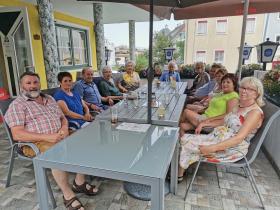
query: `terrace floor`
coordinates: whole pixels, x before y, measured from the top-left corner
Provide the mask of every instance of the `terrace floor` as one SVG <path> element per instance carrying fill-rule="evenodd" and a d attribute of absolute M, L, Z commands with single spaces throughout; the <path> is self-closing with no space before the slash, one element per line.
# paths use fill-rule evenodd
<path fill-rule="evenodd" d="M 259 200 L 252 190 L 249 180 L 245 178 L 241 175 L 241 171 L 223 167 L 218 167 L 207 165 L 203 165 L 200 169 L 196 180 L 186 202 L 183 199 L 186 188 L 186 181 L 184 181 L 178 185 L 178 195 L 176 196 L 170 194 L 165 197 L 165 209 L 176 210 L 187 210 L 191 209 L 195 210 L 218 209 L 232 210 L 233 209 L 251 209 L 261 209 Z M 36 200 L 36 188 L 34 176 L 33 166 L 30 161 L 16 160 L 12 177 L 11 186 L 6 189 L 5 184 L 10 151 L 8 142 L 5 138 L 5 133 L 0 126 L 0 210 L 33 210 L 40 209 Z M 87 210 L 143 210 L 150 209 L 150 202 L 140 201 L 128 196 L 123 189 L 122 182 L 113 180 L 96 178 L 92 181 L 99 186 L 102 191 L 99 195 L 92 197 L 84 196 L 79 196 Z M 252 166 L 257 183 L 265 201 L 266 209 L 280 209 L 280 179 L 263 153 L 261 152 Z M 61 193 L 51 177 L 51 182 L 58 206 L 57 209 L 65 209 L 63 205 Z M 190 175 L 184 180 L 190 180 Z M 73 174 L 69 179 L 73 180 Z"/>

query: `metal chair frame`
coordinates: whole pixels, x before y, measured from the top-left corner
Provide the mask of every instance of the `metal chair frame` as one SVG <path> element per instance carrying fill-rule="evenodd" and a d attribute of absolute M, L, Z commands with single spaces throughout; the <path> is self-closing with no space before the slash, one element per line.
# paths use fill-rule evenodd
<path fill-rule="evenodd" d="M 280 114 L 280 109 L 276 106 L 270 103 L 271 102 L 266 102 L 266 104 L 264 108 L 264 115 L 265 119 L 262 126 L 258 131 L 256 135 L 251 140 L 251 142 L 255 142 L 254 146 L 250 145 L 247 154 L 244 154 L 240 151 L 234 148 L 229 148 L 232 150 L 238 151 L 238 152 L 242 153 L 243 158 L 240 160 L 236 162 L 230 163 L 221 162 L 217 163 L 210 162 L 203 160 L 203 157 L 201 156 L 197 164 L 193 175 L 190 183 L 187 188 L 184 199 L 185 201 L 194 181 L 198 171 L 198 169 L 201 163 L 207 163 L 217 165 L 223 165 L 227 167 L 233 167 L 242 168 L 245 174 L 245 177 L 248 177 L 252 187 L 255 193 L 257 194 L 263 208 L 264 208 L 264 205 L 263 198 L 256 184 L 256 182 L 253 174 L 250 165 L 255 159 L 261 147 L 263 142 L 265 139 L 267 134 L 270 127 L 277 118 L 279 118 Z"/>
<path fill-rule="evenodd" d="M 10 148 L 11 148 L 9 165 L 5 188 L 6 186 L 6 188 L 10 186 L 10 184 L 14 163 L 14 161 L 16 157 L 19 159 L 28 160 L 32 161 L 33 158 L 28 157 L 23 155 L 20 151 L 22 146 L 28 146 L 34 151 L 36 156 L 41 153 L 40 152 L 36 145 L 32 143 L 28 142 L 18 142 L 14 141 L 10 129 L 5 121 L 4 116 L 10 104 L 13 100 L 14 99 L 7 99 L 9 100 L 0 101 L 0 115 L 3 119 L 4 128 L 7 134 L 8 139 L 10 144 Z M 50 183 L 48 179 L 46 179 L 47 183 L 48 193 L 52 208 L 56 208 L 56 202 L 53 195 Z"/>

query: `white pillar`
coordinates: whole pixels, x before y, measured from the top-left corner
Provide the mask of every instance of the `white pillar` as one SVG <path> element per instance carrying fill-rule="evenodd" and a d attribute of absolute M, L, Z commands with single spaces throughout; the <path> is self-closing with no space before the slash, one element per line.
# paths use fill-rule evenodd
<path fill-rule="evenodd" d="M 134 61 L 134 62 L 136 61 L 135 54 L 136 50 L 135 49 L 135 20 L 129 20 L 129 46 L 130 60 Z"/>

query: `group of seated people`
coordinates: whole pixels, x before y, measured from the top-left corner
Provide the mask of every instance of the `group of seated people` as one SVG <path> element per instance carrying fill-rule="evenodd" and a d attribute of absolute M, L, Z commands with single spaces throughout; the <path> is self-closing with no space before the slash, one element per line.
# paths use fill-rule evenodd
<path fill-rule="evenodd" d="M 198 75 L 195 79 L 194 86 L 189 92 L 188 100 L 193 104 L 187 104 L 186 108 L 182 114 L 180 122 L 180 138 L 181 148 L 179 166 L 178 180 L 181 181 L 188 166 L 199 160 L 201 154 L 209 161 L 224 161 L 233 162 L 242 158 L 242 154 L 229 148 L 234 147 L 246 155 L 250 141 L 262 123 L 263 113 L 260 107 L 264 104 L 262 99 L 263 95 L 263 87 L 261 82 L 253 77 L 244 78 L 237 89 L 237 81 L 233 74 L 228 74 L 226 70 L 217 64 L 212 65 L 208 75 L 205 71 L 204 63 L 197 63 L 195 67 Z M 40 79 L 37 73 L 25 72 L 20 78 L 20 86 L 21 94 L 10 105 L 5 115 L 5 120 L 11 129 L 14 140 L 33 142 L 42 153 L 69 135 L 68 122 L 75 121 L 81 127 L 86 126 L 88 122 L 94 120 L 91 111 L 100 112 L 106 109 L 116 101 L 122 99 L 125 92 L 136 89 L 140 84 L 140 78 L 134 70 L 134 62 L 127 62 L 126 71 L 117 83 L 113 82 L 111 68 L 107 66 L 103 68 L 103 77 L 97 87 L 93 80 L 93 70 L 89 68 L 82 69 L 82 80 L 77 81 L 73 86 L 72 75 L 66 71 L 58 74 L 60 89 L 54 94 L 54 98 L 41 92 Z M 68 173 L 57 169 L 52 169 L 52 174 L 63 194 L 63 200 L 66 208 L 71 209 L 84 210 L 83 206 L 74 193 L 83 193 L 87 195 L 95 195 L 99 192 L 99 188 L 87 182 L 84 175 L 77 174 L 71 187 L 68 182 Z M 168 72 L 162 74 L 160 80 L 165 81 L 173 77 L 176 81 L 180 81 L 180 76 L 175 70 L 175 62 L 168 62 Z M 32 149 L 24 146 L 22 150 L 25 155 L 31 157 L 35 155 Z M 207 126 L 215 127 L 210 134 L 201 134 L 201 130 Z M 187 132 L 191 130 L 195 130 L 195 135 Z M 101 102 L 107 102 L 106 106 Z"/>
<path fill-rule="evenodd" d="M 119 100 L 123 98 L 123 93 L 138 88 L 140 84 L 140 79 L 138 75 L 134 70 L 134 63 L 129 61 L 126 65 L 126 71 L 118 81 L 116 85 L 112 80 L 112 72 L 109 66 L 103 67 L 103 76 L 99 84 L 99 89 L 93 81 L 93 70 L 85 67 L 82 71 L 82 79 L 73 84 L 72 75 L 68 72 L 60 72 L 57 77 L 60 87 L 53 97 L 41 92 L 40 78 L 38 74 L 31 72 L 26 72 L 21 75 L 20 80 L 20 89 L 21 93 L 10 105 L 4 117 L 6 122 L 10 128 L 14 141 L 31 142 L 35 144 L 40 152 L 44 152 L 51 147 L 69 135 L 68 122 L 78 124 L 78 127 L 84 127 L 94 119 L 90 111 L 101 112 L 109 107 L 107 105 L 113 105 L 115 100 Z M 52 169 L 52 173 L 55 180 L 63 194 L 63 200 L 66 208 L 73 210 L 84 210 L 83 206 L 74 193 L 83 193 L 90 196 L 95 195 L 99 193 L 99 188 L 87 182 L 83 174 L 77 174 L 71 187 L 68 182 L 68 173 L 57 169 Z M 23 146 L 21 149 L 24 155 L 28 157 L 34 157 L 35 153 L 29 146 Z"/>
<path fill-rule="evenodd" d="M 210 162 L 235 162 L 243 158 L 246 154 L 250 145 L 250 141 L 262 124 L 263 118 L 263 112 L 261 108 L 264 104 L 263 99 L 263 86 L 260 80 L 254 77 L 249 77 L 243 78 L 238 86 L 235 75 L 227 73 L 226 69 L 216 64 L 213 64 L 208 74 L 205 72 L 203 63 L 197 63 L 196 66 L 199 72 L 194 84 L 196 88 L 192 88 L 189 94 L 186 107 L 181 116 L 180 125 L 180 142 L 181 146 L 178 177 L 179 182 L 183 180 L 184 173 L 190 165 L 198 161 L 201 157 Z M 214 130 L 207 134 L 202 134 L 203 128 L 210 127 Z"/>

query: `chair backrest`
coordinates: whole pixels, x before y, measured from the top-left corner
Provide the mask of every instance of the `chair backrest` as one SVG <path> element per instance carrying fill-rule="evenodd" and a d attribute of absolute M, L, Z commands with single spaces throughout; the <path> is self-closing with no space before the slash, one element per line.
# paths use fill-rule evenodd
<path fill-rule="evenodd" d="M 53 96 L 54 96 L 55 92 L 60 88 L 58 87 L 54 88 L 53 88 L 41 90 L 42 93 L 47 94 Z"/>
<path fill-rule="evenodd" d="M 4 118 L 4 116 L 9 107 L 9 106 L 14 99 L 10 98 L 12 99 L 2 100 L 0 100 L 0 114 L 3 119 L 4 128 L 7 134 L 8 138 L 9 141 L 12 146 L 14 142 L 12 136 L 11 131 L 9 127 L 5 121 Z"/>
<path fill-rule="evenodd" d="M 256 157 L 262 145 L 263 141 L 264 141 L 269 129 L 272 124 L 280 115 L 280 108 L 277 106 L 267 101 L 266 100 L 266 104 L 262 109 L 264 113 L 264 119 L 261 128 L 259 128 L 257 132 L 250 142 L 250 146 L 248 152 L 246 156 L 249 163 L 252 163 Z"/>
<path fill-rule="evenodd" d="M 97 85 L 95 86 L 99 87 L 99 84 L 102 79 L 102 77 L 98 76 L 100 77 L 93 77 L 93 82 Z"/>

